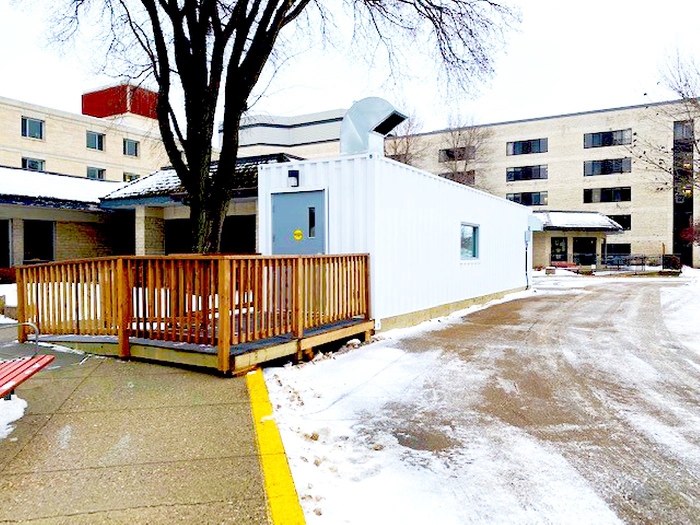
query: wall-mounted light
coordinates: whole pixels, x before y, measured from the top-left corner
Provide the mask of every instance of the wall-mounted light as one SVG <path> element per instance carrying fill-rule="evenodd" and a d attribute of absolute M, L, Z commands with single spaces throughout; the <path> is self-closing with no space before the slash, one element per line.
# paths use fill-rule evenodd
<path fill-rule="evenodd" d="M 299 170 L 288 170 L 288 187 L 298 187 L 299 185 L 299 181 L 300 177 Z"/>

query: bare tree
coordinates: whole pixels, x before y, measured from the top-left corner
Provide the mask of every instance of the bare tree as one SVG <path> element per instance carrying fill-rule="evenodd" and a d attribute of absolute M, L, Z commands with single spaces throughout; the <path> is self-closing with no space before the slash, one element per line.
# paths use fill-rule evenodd
<path fill-rule="evenodd" d="M 503 4 L 489 0 L 384 0 L 345 0 L 334 6 L 315 0 L 63 0 L 56 2 L 61 38 L 73 35 L 81 21 L 104 24 L 109 37 L 107 50 L 116 60 L 136 66 L 133 75 L 141 80 L 152 77 L 158 85 L 159 96 L 157 110 L 160 131 L 167 154 L 187 193 L 195 252 L 218 252 L 224 218 L 236 185 L 236 167 L 240 121 L 250 102 L 251 95 L 286 28 L 303 22 L 306 35 L 321 32 L 334 13 L 350 12 L 355 34 L 360 36 L 367 47 L 382 48 L 393 66 L 402 55 L 402 48 L 416 42 L 415 49 L 432 50 L 444 73 L 457 85 L 467 87 L 474 79 L 491 75 L 494 46 L 502 43 L 502 29 L 514 19 L 513 12 Z M 221 99 L 223 103 L 222 150 L 217 164 L 211 164 L 216 109 Z M 182 90 L 184 101 L 184 117 L 180 117 L 177 93 Z"/>
<path fill-rule="evenodd" d="M 392 134 L 385 139 L 384 146 L 385 155 L 392 159 L 405 164 L 413 166 L 418 166 L 427 154 L 429 147 L 420 135 L 423 125 L 422 121 L 415 111 L 411 111 L 409 117 L 396 127 Z"/>
<path fill-rule="evenodd" d="M 666 105 L 650 105 L 648 117 L 652 128 L 663 130 L 674 139 L 669 143 L 664 143 L 658 140 L 658 135 L 648 137 L 639 132 L 635 132 L 628 149 L 638 163 L 651 170 L 652 182 L 658 191 L 672 191 L 677 212 L 683 209 L 688 216 L 689 224 L 679 235 L 686 242 L 691 242 L 700 245 L 700 222 L 692 223 L 692 202 L 695 191 L 700 191 L 700 178 L 697 174 L 700 169 L 700 126 L 695 125 L 700 122 L 700 69 L 694 59 L 683 58 L 679 52 L 673 59 L 669 61 L 661 71 L 662 83 L 679 97 L 678 102 Z"/>
<path fill-rule="evenodd" d="M 450 123 L 441 148 L 438 152 L 438 160 L 445 169 L 440 175 L 447 178 L 491 193 L 491 188 L 484 176 L 479 176 L 489 161 L 485 149 L 493 133 L 490 128 L 473 124 L 472 122 L 458 121 L 454 119 Z"/>

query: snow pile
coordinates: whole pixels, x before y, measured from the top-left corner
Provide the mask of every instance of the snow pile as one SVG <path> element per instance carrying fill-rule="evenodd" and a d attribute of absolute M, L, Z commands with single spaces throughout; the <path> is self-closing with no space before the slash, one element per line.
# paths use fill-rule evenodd
<path fill-rule="evenodd" d="M 7 400 L 0 398 L 0 439 L 3 439 L 9 436 L 14 429 L 12 423 L 18 420 L 23 416 L 27 406 L 27 402 L 13 394 L 10 400 Z"/>

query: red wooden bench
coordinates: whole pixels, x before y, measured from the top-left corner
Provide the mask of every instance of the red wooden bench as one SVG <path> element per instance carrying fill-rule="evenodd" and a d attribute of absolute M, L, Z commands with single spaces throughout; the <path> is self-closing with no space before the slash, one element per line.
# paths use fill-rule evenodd
<path fill-rule="evenodd" d="M 0 361 L 0 399 L 4 398 L 8 400 L 13 393 L 15 388 L 30 377 L 44 368 L 54 360 L 54 355 L 37 355 L 32 357 L 26 357 L 5 361 Z"/>

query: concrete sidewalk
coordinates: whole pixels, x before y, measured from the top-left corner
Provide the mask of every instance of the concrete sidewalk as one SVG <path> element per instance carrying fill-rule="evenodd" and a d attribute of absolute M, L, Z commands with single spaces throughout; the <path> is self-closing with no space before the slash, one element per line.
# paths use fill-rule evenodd
<path fill-rule="evenodd" d="M 28 409 L 8 438 L 0 441 L 0 522 L 65 523 L 267 523 L 266 498 L 245 378 L 222 378 L 172 367 L 57 352 L 53 367 L 29 379 L 17 389 L 17 395 L 28 402 Z M 33 345 L 5 345 L 0 348 L 0 359 L 34 352 Z"/>

